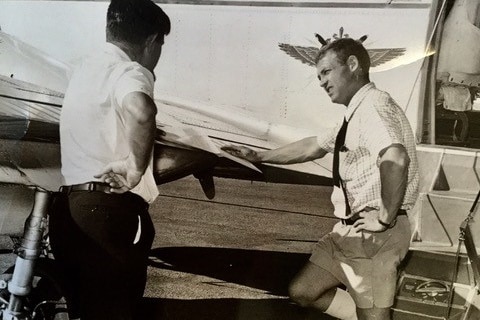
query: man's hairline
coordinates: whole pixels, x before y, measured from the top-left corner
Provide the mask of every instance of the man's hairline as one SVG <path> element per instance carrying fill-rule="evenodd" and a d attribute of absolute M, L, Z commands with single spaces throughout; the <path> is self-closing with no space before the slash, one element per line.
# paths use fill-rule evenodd
<path fill-rule="evenodd" d="M 327 48 L 326 50 L 319 52 L 319 53 L 316 60 L 315 67 L 318 68 L 320 61 L 324 59 L 329 52 L 333 52 L 331 53 L 335 54 L 335 60 L 339 62 L 339 65 L 343 66 L 347 65 L 347 61 L 350 56 L 356 56 L 354 55 L 349 55 L 346 59 L 345 61 L 342 61 L 339 56 L 337 52 L 332 48 Z M 358 56 L 357 59 L 358 61 Z"/>

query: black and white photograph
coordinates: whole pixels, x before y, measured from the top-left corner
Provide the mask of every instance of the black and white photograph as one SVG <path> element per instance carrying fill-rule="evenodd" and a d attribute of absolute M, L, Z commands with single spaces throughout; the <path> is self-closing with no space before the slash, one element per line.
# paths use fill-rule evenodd
<path fill-rule="evenodd" d="M 480 0 L 1 0 L 0 9 L 0 320 L 480 320 L 480 226 L 478 212 L 480 191 Z"/>

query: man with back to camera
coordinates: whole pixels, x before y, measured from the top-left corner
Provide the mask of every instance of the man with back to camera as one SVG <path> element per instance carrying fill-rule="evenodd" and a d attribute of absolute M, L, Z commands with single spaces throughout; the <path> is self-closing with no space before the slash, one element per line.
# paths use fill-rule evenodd
<path fill-rule="evenodd" d="M 155 116 L 157 109 L 153 100 L 154 70 L 160 57 L 165 36 L 170 32 L 170 20 L 163 10 L 150 0 L 112 0 L 107 10 L 106 43 L 88 57 L 75 69 L 66 91 L 60 121 L 62 172 L 65 182 L 54 202 L 50 225 L 50 236 L 55 257 L 65 274 L 68 293 L 69 311 L 73 317 L 79 317 L 83 320 L 100 319 L 133 319 L 145 287 L 148 255 L 155 233 L 148 211 L 149 204 L 157 197 L 158 191 L 153 174 L 153 147 L 156 128 Z"/>
<path fill-rule="evenodd" d="M 390 308 L 393 304 L 395 294 L 398 265 L 408 251 L 411 231 L 406 212 L 414 206 L 418 193 L 418 169 L 414 136 L 405 114 L 387 92 L 379 91 L 369 79 L 370 57 L 360 41 L 342 37 L 321 47 L 316 63 L 318 80 L 333 102 L 346 106 L 343 124 L 316 137 L 309 137 L 276 149 L 258 152 L 242 146 L 225 146 L 225 151 L 253 162 L 280 164 L 299 163 L 321 158 L 329 152 L 335 153 L 332 172 L 334 184 L 332 199 L 335 210 L 334 214 L 341 219 L 329 234 L 325 235 L 314 247 L 309 261 L 291 282 L 289 290 L 292 300 L 304 307 L 313 307 L 339 319 L 391 319 Z M 342 284 L 347 287 L 348 292 L 337 287 Z"/>

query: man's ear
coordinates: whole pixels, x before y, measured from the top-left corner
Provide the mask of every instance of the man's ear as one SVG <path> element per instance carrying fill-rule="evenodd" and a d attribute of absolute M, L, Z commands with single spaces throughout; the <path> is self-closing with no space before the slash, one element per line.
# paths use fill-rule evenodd
<path fill-rule="evenodd" d="M 356 72 L 358 69 L 359 71 L 360 65 L 357 57 L 353 55 L 350 55 L 347 59 L 346 64 L 348 65 L 351 72 Z"/>
<path fill-rule="evenodd" d="M 157 39 L 159 35 L 156 33 L 154 34 L 152 34 L 148 36 L 145 42 L 145 45 L 148 46 L 152 45 Z"/>

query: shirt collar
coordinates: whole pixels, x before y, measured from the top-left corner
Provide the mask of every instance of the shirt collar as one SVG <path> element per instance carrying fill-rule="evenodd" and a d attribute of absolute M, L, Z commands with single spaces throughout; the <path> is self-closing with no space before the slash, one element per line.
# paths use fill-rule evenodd
<path fill-rule="evenodd" d="M 375 85 L 373 82 L 369 82 L 359 89 L 352 98 L 346 109 L 345 114 L 345 118 L 348 122 L 351 119 L 355 111 L 359 106 L 370 90 L 375 89 Z"/>
<path fill-rule="evenodd" d="M 124 53 L 122 49 L 115 45 L 109 42 L 106 42 L 105 45 L 105 52 L 112 54 L 117 56 L 123 60 L 130 61 L 132 61 L 125 51 Z"/>
<path fill-rule="evenodd" d="M 127 54 L 127 53 L 117 46 L 116 45 L 109 42 L 105 42 L 104 45 L 104 52 L 111 55 L 114 55 L 123 61 L 133 62 L 133 61 Z M 155 81 L 156 77 L 154 73 L 144 67 L 145 69 L 149 71 L 152 76 L 153 81 Z"/>

